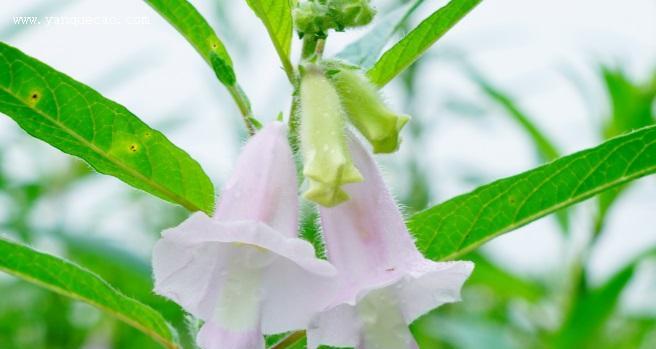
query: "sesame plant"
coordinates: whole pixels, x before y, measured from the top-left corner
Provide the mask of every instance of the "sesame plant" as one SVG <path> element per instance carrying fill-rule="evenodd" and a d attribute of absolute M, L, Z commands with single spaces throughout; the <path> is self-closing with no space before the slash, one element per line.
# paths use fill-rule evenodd
<path fill-rule="evenodd" d="M 514 277 L 497 270 L 476 250 L 486 242 L 553 213 L 564 231 L 568 231 L 568 207 L 594 197 L 598 202 L 592 237 L 571 271 L 571 290 L 561 327 L 552 331 L 535 331 L 530 347 L 584 348 L 601 330 L 619 292 L 626 285 L 638 262 L 632 263 L 599 289 L 588 288 L 585 277 L 586 252 L 603 232 L 605 219 L 612 205 L 635 180 L 656 172 L 656 128 L 653 115 L 654 85 L 636 86 L 615 69 L 602 69 L 614 106 L 601 134 L 603 142 L 594 147 L 565 156 L 504 91 L 490 83 L 475 68 L 462 64 L 477 86 L 530 136 L 544 165 L 487 184 L 432 206 L 427 203 L 415 205 L 417 211 L 404 216 L 381 176 L 376 159 L 404 147 L 400 133 L 408 127 L 422 128 L 409 112 L 395 110 L 384 101 L 382 88 L 402 74 L 410 80 L 424 53 L 479 4 L 482 0 L 451 0 L 412 28 L 406 28 L 410 15 L 427 0 L 412 1 L 384 14 L 377 13 L 375 0 L 245 0 L 268 33 L 279 60 L 267 63 L 273 72 L 281 67 L 292 89 L 287 113 L 254 116 L 248 94 L 239 84 L 239 62 L 232 61 L 230 51 L 198 10 L 185 0 L 146 0 L 152 9 L 168 21 L 206 62 L 208 70 L 231 98 L 248 137 L 226 183 L 213 183 L 195 159 L 125 107 L 8 43 L 0 42 L 0 112 L 15 121 L 27 134 L 87 163 L 90 168 L 71 166 L 59 184 L 101 174 L 115 177 L 125 184 L 185 210 L 190 216 L 176 227 L 165 229 L 154 246 L 144 288 L 141 281 L 116 284 L 105 276 L 116 273 L 85 269 L 83 261 L 98 257 L 117 269 L 123 261 L 115 250 L 95 254 L 93 246 L 69 237 L 69 254 L 77 263 L 29 247 L 29 228 L 7 224 L 20 239 L 0 238 L 0 270 L 67 298 L 87 303 L 145 335 L 148 344 L 115 343 L 116 347 L 147 347 L 156 343 L 167 348 L 237 349 L 330 348 L 393 349 L 434 347 L 419 339 L 415 329 L 424 315 L 445 304 L 461 301 L 461 289 L 480 282 L 481 274 L 512 282 Z M 323 54 L 331 34 L 364 27 L 367 32 L 332 58 Z M 579 314 L 590 309 L 598 309 L 597 321 L 587 321 Z M 0 172 L 0 189 L 23 193 L 24 188 L 9 188 Z M 423 186 L 403 203 L 427 195 Z M 299 213 L 306 204 L 314 210 L 308 220 Z M 300 57 L 292 57 L 292 42 L 300 45 Z M 430 172 L 416 179 L 430 182 Z M 420 130 L 404 136 L 419 138 Z"/>

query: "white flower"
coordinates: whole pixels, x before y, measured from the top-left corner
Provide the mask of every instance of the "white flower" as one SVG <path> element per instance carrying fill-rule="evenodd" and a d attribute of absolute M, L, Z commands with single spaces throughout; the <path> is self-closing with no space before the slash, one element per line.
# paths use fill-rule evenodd
<path fill-rule="evenodd" d="M 473 270 L 473 264 L 469 262 L 436 262 L 428 260 L 418 251 L 405 225 L 401 214 L 383 181 L 374 160 L 355 137 L 351 136 L 349 140 L 351 153 L 355 163 L 364 178 L 364 182 L 345 185 L 344 189 L 351 200 L 333 208 L 319 207 L 329 261 L 337 268 L 339 291 L 329 307 L 314 318 L 308 330 L 308 349 L 315 349 L 321 344 L 340 347 L 356 347 L 360 349 L 391 349 L 418 348 L 408 328 L 409 324 L 423 314 L 443 304 L 460 300 L 460 288 Z"/>
<path fill-rule="evenodd" d="M 165 231 L 161 240 L 156 244 L 153 255 L 156 292 L 175 301 L 195 316 L 205 321 L 197 337 L 197 342 L 202 349 L 253 349 L 264 348 L 263 335 L 305 328 L 313 314 L 324 307 L 329 296 L 335 270 L 328 262 L 316 258 L 311 244 L 298 238 L 298 202 L 295 166 L 283 123 L 275 122 L 266 126 L 249 141 L 242 151 L 231 179 L 227 184 L 218 204 L 215 216 L 211 218 L 202 213 L 197 213 L 177 227 Z"/>

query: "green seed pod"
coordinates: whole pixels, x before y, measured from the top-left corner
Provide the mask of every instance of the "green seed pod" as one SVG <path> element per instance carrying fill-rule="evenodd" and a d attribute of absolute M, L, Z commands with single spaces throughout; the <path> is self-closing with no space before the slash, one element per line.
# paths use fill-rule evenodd
<path fill-rule="evenodd" d="M 341 186 L 348 183 L 359 182 L 363 180 L 362 176 L 352 162 L 346 141 L 345 128 L 345 114 L 341 106 L 339 98 L 334 87 L 317 67 L 309 67 L 302 79 L 300 88 L 301 120 L 300 136 L 304 165 L 303 173 L 309 181 L 309 188 L 304 194 L 305 198 L 327 207 L 332 207 L 349 199 L 348 195 L 342 190 Z"/>
<path fill-rule="evenodd" d="M 373 146 L 374 153 L 391 153 L 397 150 L 400 144 L 399 134 L 404 125 L 409 121 L 409 115 L 399 115 L 390 110 L 382 100 L 377 89 L 364 74 L 357 70 L 348 68 L 341 68 L 338 72 L 334 73 L 332 77 L 343 105 L 351 122 Z"/>

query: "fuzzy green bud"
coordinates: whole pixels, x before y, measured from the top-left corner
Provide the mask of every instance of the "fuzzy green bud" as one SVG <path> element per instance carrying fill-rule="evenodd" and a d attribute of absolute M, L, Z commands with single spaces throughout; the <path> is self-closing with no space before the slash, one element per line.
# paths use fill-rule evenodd
<path fill-rule="evenodd" d="M 369 24 L 373 19 L 377 11 L 370 5 L 370 0 L 332 0 L 331 2 L 335 12 L 338 13 L 336 23 L 344 28 L 357 27 Z"/>
<path fill-rule="evenodd" d="M 305 1 L 299 4 L 293 9 L 293 13 L 294 24 L 300 36 L 310 35 L 319 38 L 325 38 L 327 31 L 333 27 L 334 23 L 328 13 L 330 9 L 324 4 L 313 1 Z"/>
<path fill-rule="evenodd" d="M 374 153 L 391 153 L 397 150 L 400 144 L 399 132 L 409 120 L 409 116 L 397 114 L 390 110 L 381 98 L 377 89 L 368 79 L 365 75 L 358 70 L 349 68 L 340 68 L 332 77 L 343 105 L 351 122 L 373 146 Z"/>
<path fill-rule="evenodd" d="M 294 24 L 300 36 L 310 35 L 319 38 L 325 38 L 327 33 L 330 29 L 334 29 L 338 31 L 342 31 L 346 28 L 363 26 L 371 22 L 377 12 L 371 5 L 369 0 L 308 0 L 297 4 L 293 11 Z"/>
<path fill-rule="evenodd" d="M 353 164 L 346 141 L 345 128 L 345 114 L 341 106 L 337 92 L 329 80 L 315 67 L 310 67 L 302 78 L 300 89 L 301 119 L 300 137 L 304 164 L 303 173 L 309 182 L 309 188 L 304 194 L 305 198 L 327 207 L 332 207 L 349 199 L 348 195 L 340 188 L 345 184 L 363 181 L 362 176 Z"/>

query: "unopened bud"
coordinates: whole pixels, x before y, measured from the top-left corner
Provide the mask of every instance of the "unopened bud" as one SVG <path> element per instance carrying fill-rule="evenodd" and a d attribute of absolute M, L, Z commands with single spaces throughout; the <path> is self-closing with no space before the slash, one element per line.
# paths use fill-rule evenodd
<path fill-rule="evenodd" d="M 338 15 L 336 16 L 338 24 L 344 28 L 357 27 L 369 24 L 373 19 L 377 11 L 370 5 L 370 0 L 333 0 L 328 2 L 333 4 L 332 5 Z"/>
<path fill-rule="evenodd" d="M 381 98 L 377 89 L 364 74 L 357 70 L 349 68 L 341 68 L 338 72 L 334 73 L 332 77 L 343 105 L 351 122 L 373 146 L 374 153 L 390 153 L 396 151 L 400 144 L 399 132 L 409 120 L 409 116 L 397 114 L 390 110 Z"/>
<path fill-rule="evenodd" d="M 300 88 L 301 116 L 301 143 L 304 162 L 304 168 L 303 173 L 309 181 L 309 188 L 304 194 L 305 198 L 327 207 L 335 206 L 345 201 L 349 198 L 342 188 L 344 184 L 363 181 L 362 176 L 353 164 L 346 141 L 345 128 L 345 116 L 337 92 L 329 80 L 316 67 L 308 70 L 302 79 Z"/>
<path fill-rule="evenodd" d="M 293 11 L 294 24 L 301 37 L 308 35 L 314 36 L 318 38 L 324 38 L 330 29 L 334 29 L 338 31 L 342 31 L 346 28 L 363 26 L 371 22 L 377 12 L 371 5 L 369 0 L 307 0 L 297 4 Z"/>

